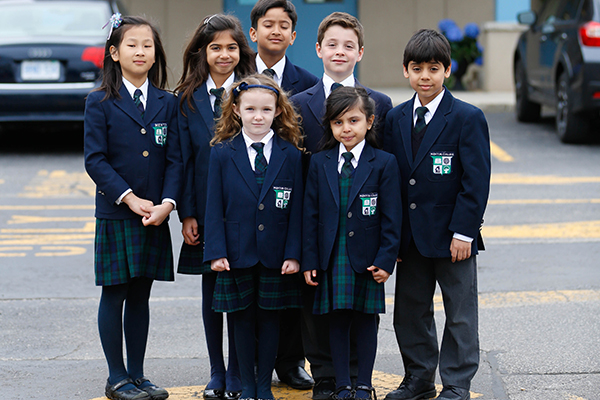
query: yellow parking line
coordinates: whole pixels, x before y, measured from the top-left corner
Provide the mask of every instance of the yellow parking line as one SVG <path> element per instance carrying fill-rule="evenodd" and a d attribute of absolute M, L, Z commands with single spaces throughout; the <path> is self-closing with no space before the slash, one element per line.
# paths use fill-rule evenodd
<path fill-rule="evenodd" d="M 94 210 L 95 206 L 92 204 L 90 205 L 0 205 L 0 211 L 14 211 L 29 210 L 33 211 L 42 210 Z"/>
<path fill-rule="evenodd" d="M 553 175 L 524 175 L 517 173 L 512 174 L 492 174 L 491 179 L 491 184 L 516 184 L 539 185 L 561 185 L 581 183 L 596 183 L 600 182 L 600 177 L 596 176 L 570 177 L 565 177 Z"/>
<path fill-rule="evenodd" d="M 491 155 L 500 161 L 505 162 L 513 162 L 514 158 L 496 144 L 494 142 L 490 141 L 490 147 Z"/>
<path fill-rule="evenodd" d="M 600 204 L 600 198 L 596 199 L 521 199 L 499 200 L 490 200 L 487 204 L 494 205 L 526 205 L 549 204 Z"/>
<path fill-rule="evenodd" d="M 506 238 L 519 239 L 532 238 L 555 239 L 600 239 L 600 219 L 593 221 L 583 221 L 563 223 L 543 224 L 484 226 L 482 230 L 482 234 L 484 238 Z"/>

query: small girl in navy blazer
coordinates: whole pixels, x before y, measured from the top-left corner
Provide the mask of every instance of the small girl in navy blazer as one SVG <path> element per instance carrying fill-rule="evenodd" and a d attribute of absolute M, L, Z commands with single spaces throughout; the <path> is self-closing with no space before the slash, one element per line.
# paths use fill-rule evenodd
<path fill-rule="evenodd" d="M 336 390 L 333 396 L 337 399 L 372 399 L 375 394 L 371 381 L 377 346 L 377 314 L 385 312 L 384 284 L 393 271 L 400 244 L 401 210 L 396 199 L 401 198 L 397 163 L 394 156 L 374 148 L 377 144 L 374 130 L 375 104 L 363 87 L 341 87 L 334 90 L 327 99 L 324 120 L 325 130 L 323 150 L 311 157 L 305 191 L 303 221 L 303 252 L 302 269 L 307 284 L 317 286 L 313 314 L 330 314 L 330 344 L 336 380 Z M 356 324 L 358 374 L 356 386 L 352 387 L 349 369 L 350 347 L 350 328 Z"/>
<path fill-rule="evenodd" d="M 84 128 L 84 153 L 86 170 L 96 184 L 96 204 L 95 265 L 96 285 L 103 286 L 98 315 L 99 334 L 109 370 L 105 393 L 109 399 L 167 399 L 167 390 L 158 387 L 144 376 L 143 365 L 149 326 L 149 299 L 153 280 L 174 281 L 172 249 L 168 218 L 179 198 L 182 175 L 182 167 L 177 126 L 177 99 L 163 89 L 166 85 L 166 58 L 158 33 L 148 21 L 139 17 L 123 17 L 116 13 L 109 22 L 111 31 L 105 47 L 102 84 L 98 90 L 89 94 L 86 101 Z M 124 333 L 127 353 L 127 369 L 124 363 L 122 345 Z"/>
<path fill-rule="evenodd" d="M 220 117 L 221 104 L 227 89 L 238 79 L 255 72 L 254 53 L 248 44 L 240 21 L 233 15 L 215 14 L 205 18 L 198 27 L 189 42 L 183 56 L 183 73 L 176 90 L 179 94 L 179 107 L 178 120 L 184 170 L 184 183 L 178 212 L 182 225 L 183 242 L 178 263 L 178 274 L 202 274 L 202 319 L 210 365 L 210 380 L 204 388 L 203 396 L 204 400 L 236 400 L 242 390 L 232 327 L 228 317 L 227 329 L 228 337 L 228 364 L 226 369 L 223 350 L 223 313 L 212 311 L 213 295 L 218 274 L 211 270 L 209 263 L 203 263 L 204 231 L 204 215 L 206 204 L 206 191 L 210 145 L 214 135 L 215 120 Z"/>
<path fill-rule="evenodd" d="M 218 274 L 213 304 L 214 311 L 229 312 L 233 317 L 235 342 L 242 381 L 241 399 L 274 399 L 271 389 L 271 381 L 277 352 L 279 331 L 279 309 L 301 307 L 300 289 L 296 277 L 292 275 L 298 272 L 301 253 L 301 230 L 303 185 L 298 117 L 286 95 L 273 80 L 265 75 L 252 75 L 233 85 L 232 89 L 223 107 L 223 114 L 217 125 L 209 162 L 205 226 L 205 241 L 204 258 Z"/>

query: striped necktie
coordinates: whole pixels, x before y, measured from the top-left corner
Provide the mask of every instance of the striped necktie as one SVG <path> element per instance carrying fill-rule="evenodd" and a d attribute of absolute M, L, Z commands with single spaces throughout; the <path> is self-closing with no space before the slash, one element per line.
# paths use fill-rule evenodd
<path fill-rule="evenodd" d="M 262 74 L 263 74 L 270 77 L 271 78 L 275 79 L 276 73 L 273 69 L 269 68 L 264 70 L 263 70 Z"/>
<path fill-rule="evenodd" d="M 144 117 L 144 111 L 145 111 L 143 103 L 142 104 L 141 99 L 142 93 L 140 89 L 136 89 L 134 93 L 133 99 L 137 109 L 138 109 L 141 114 L 142 118 Z"/>
<path fill-rule="evenodd" d="M 215 96 L 214 110 L 213 113 L 214 118 L 218 118 L 221 116 L 222 110 L 222 100 L 225 89 L 222 87 L 218 88 L 214 88 L 210 89 L 210 93 Z"/>
<path fill-rule="evenodd" d="M 349 178 L 354 170 L 354 168 L 351 162 L 353 158 L 353 153 L 351 152 L 345 152 L 341 155 L 345 160 L 341 170 L 341 174 L 343 178 Z"/>
<path fill-rule="evenodd" d="M 257 153 L 254 164 L 255 164 L 255 174 L 260 175 L 264 174 L 267 168 L 268 164 L 263 152 L 264 148 L 264 143 L 260 142 L 257 142 L 250 145 L 255 149 Z"/>
<path fill-rule="evenodd" d="M 429 108 L 423 106 L 416 109 L 417 119 L 416 123 L 414 127 L 414 134 L 419 135 L 422 130 L 426 127 L 425 118 L 425 114 L 427 113 L 428 109 Z"/>

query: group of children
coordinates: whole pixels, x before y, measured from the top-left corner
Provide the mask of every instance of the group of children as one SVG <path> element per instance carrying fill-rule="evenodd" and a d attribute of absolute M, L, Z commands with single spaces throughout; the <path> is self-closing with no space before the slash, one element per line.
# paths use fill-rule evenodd
<path fill-rule="evenodd" d="M 288 371 L 304 371 L 304 356 L 309 360 L 314 381 L 313 399 L 376 399 L 371 379 L 377 348 L 378 314 L 385 311 L 384 285 L 397 264 L 394 325 L 405 368 L 405 380 L 385 399 L 404 400 L 435 397 L 434 375 L 439 362 L 443 399 L 466 399 L 478 364 L 476 254 L 483 248 L 479 232 L 489 188 L 489 134 L 482 111 L 455 99 L 443 85 L 450 72 L 450 45 L 440 33 L 422 29 L 410 39 L 404 54 L 404 73 L 417 95 L 393 110 L 390 97 L 362 86 L 354 77 L 354 67 L 364 54 L 362 25 L 355 17 L 338 11 L 325 18 L 319 27 L 316 51 L 325 68 L 322 80 L 290 62 L 284 52 L 295 40 L 296 11 L 289 0 L 258 0 L 251 14 L 250 40 L 257 42 L 258 55 L 250 49 L 237 17 L 217 13 L 202 20 L 185 49 L 182 75 L 174 94 L 166 93 L 165 54 L 157 31 L 145 18 L 112 16 L 106 45 L 102 86 L 87 97 L 85 119 L 85 167 L 97 186 L 95 257 L 96 284 L 103 287 L 98 316 L 100 338 L 110 372 L 104 392 L 109 399 L 165 400 L 169 393 L 144 376 L 143 365 L 149 325 L 149 299 L 153 280 L 174 281 L 173 253 L 167 215 L 176 208 L 182 223 L 183 243 L 179 257 L 178 273 L 202 274 L 202 314 L 212 376 L 202 395 L 208 400 L 274 399 L 270 384 L 274 368 L 282 381 Z M 442 289 L 446 315 L 444 338 L 438 353 L 432 302 L 436 281 Z M 227 313 L 228 359 L 226 368 L 223 350 L 223 313 Z M 312 379 L 294 376 L 291 385 L 312 387 Z M 127 367 L 123 361 L 122 336 L 126 339 Z"/>

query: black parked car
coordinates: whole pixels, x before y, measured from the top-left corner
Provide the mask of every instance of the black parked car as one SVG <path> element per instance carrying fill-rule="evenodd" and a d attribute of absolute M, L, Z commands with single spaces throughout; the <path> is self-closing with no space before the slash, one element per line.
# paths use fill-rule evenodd
<path fill-rule="evenodd" d="M 18 0 L 0 0 L 0 122 L 17 121 L 83 121 L 85 98 L 89 91 L 97 87 L 104 55 L 104 47 L 108 31 L 101 28 L 117 9 L 117 4 L 110 0 L 66 0 L 62 1 Z"/>
<path fill-rule="evenodd" d="M 599 132 L 590 132 L 591 123 L 600 116 L 600 0 L 546 0 L 540 14 L 530 11 L 518 14 L 518 21 L 531 27 L 519 37 L 514 56 L 514 74 L 516 90 L 516 112 L 518 120 L 527 122 L 540 120 L 541 104 L 556 108 L 556 129 L 561 140 L 566 143 L 580 142 Z"/>

